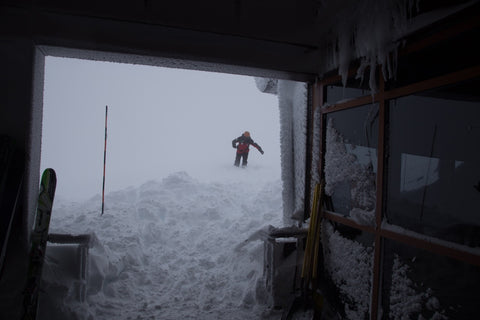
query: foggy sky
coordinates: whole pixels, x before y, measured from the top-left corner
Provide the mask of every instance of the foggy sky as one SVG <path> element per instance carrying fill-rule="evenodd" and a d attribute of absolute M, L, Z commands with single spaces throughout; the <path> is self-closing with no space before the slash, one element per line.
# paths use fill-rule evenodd
<path fill-rule="evenodd" d="M 247 129 L 266 153 L 262 156 L 254 149 L 250 151 L 249 166 L 280 175 L 279 117 L 277 96 L 258 91 L 252 77 L 186 70 L 48 57 L 46 58 L 41 169 L 51 167 L 56 170 L 58 179 L 57 196 L 78 200 L 87 198 L 101 193 L 102 184 L 105 125 L 105 106 L 108 105 L 108 123 L 106 193 L 132 186 L 137 186 L 149 180 L 162 178 L 175 171 L 187 171 L 192 177 L 202 179 L 214 179 L 218 168 L 224 168 L 233 166 L 235 151 L 231 146 L 231 141 Z"/>

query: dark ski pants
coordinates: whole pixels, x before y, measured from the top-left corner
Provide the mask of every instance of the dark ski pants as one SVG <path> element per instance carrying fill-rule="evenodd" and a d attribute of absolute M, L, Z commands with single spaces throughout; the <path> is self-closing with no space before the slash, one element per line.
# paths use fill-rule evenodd
<path fill-rule="evenodd" d="M 238 167 L 240 164 L 240 160 L 242 160 L 242 166 L 247 166 L 248 152 L 246 153 L 237 153 L 236 156 L 234 165 Z"/>

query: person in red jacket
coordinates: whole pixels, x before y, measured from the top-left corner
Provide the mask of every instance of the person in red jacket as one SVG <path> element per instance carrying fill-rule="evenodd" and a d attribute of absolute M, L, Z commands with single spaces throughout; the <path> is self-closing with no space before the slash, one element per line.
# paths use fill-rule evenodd
<path fill-rule="evenodd" d="M 242 168 L 247 166 L 248 155 L 249 151 L 249 146 L 251 145 L 258 149 L 258 150 L 263 156 L 264 152 L 260 146 L 251 139 L 249 131 L 245 131 L 241 136 L 237 138 L 232 141 L 232 147 L 237 149 L 234 165 L 238 167 L 240 164 L 240 160 L 242 160 Z"/>

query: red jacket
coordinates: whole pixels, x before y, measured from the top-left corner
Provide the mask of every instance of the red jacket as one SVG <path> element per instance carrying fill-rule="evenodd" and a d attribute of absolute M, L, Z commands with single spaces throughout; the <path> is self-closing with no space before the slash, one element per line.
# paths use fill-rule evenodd
<path fill-rule="evenodd" d="M 242 135 L 232 141 L 232 146 L 237 149 L 237 153 L 240 154 L 248 153 L 249 151 L 249 146 L 251 145 L 258 149 L 263 155 L 263 151 L 262 148 L 249 137 Z"/>

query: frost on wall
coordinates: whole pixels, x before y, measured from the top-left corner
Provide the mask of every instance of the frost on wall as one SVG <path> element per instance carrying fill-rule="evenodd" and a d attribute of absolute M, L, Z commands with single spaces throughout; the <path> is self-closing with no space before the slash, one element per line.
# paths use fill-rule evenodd
<path fill-rule="evenodd" d="M 356 150 L 361 148 L 347 143 L 334 125 L 333 119 L 330 119 L 327 124 L 326 137 L 325 172 L 325 193 L 330 196 L 335 196 L 335 193 L 344 193 L 338 199 L 337 203 L 340 201 L 345 202 L 338 207 L 348 208 L 348 215 L 362 225 L 375 225 L 376 187 L 375 181 L 376 175 L 373 171 L 373 166 L 371 162 L 364 164 L 360 161 Z"/>
<path fill-rule="evenodd" d="M 392 282 L 389 302 L 390 306 L 389 319 L 400 320 L 417 318 L 420 320 L 426 319 L 420 314 L 423 310 L 427 310 L 432 314 L 431 319 L 440 320 L 448 319 L 443 314 L 444 312 L 439 310 L 440 306 L 439 300 L 433 296 L 433 293 L 431 289 L 427 289 L 426 292 L 416 292 L 414 282 L 407 276 L 410 269 L 407 264 L 403 263 L 401 259 L 398 255 L 395 254 L 392 271 Z"/>
<path fill-rule="evenodd" d="M 294 221 L 290 218 L 294 212 L 298 210 L 304 210 L 305 174 L 306 148 L 306 143 L 307 91 L 307 86 L 305 83 L 282 80 L 278 80 L 278 91 L 280 122 L 281 171 L 283 186 L 283 193 L 284 225 L 291 225 Z"/>
<path fill-rule="evenodd" d="M 293 224 L 292 215 L 297 211 L 304 211 L 305 173 L 306 152 L 307 114 L 308 92 L 307 83 L 264 78 L 255 78 L 255 82 L 258 89 L 262 92 L 276 94 L 279 102 L 280 129 L 281 172 L 283 187 L 282 191 L 283 199 L 283 223 L 287 226 Z"/>
<path fill-rule="evenodd" d="M 254 78 L 256 86 L 261 92 L 267 93 L 276 94 L 277 94 L 278 83 L 278 79 L 264 78 L 256 77 Z"/>
<path fill-rule="evenodd" d="M 373 258 L 373 241 L 372 247 L 363 245 L 355 241 L 343 237 L 338 231 L 334 230 L 330 223 L 324 222 L 322 225 L 322 242 L 324 245 L 324 260 L 326 271 L 333 282 L 338 289 L 340 294 L 340 298 L 345 306 L 345 314 L 347 319 L 363 319 L 368 318 L 370 306 L 370 299 Z"/>

